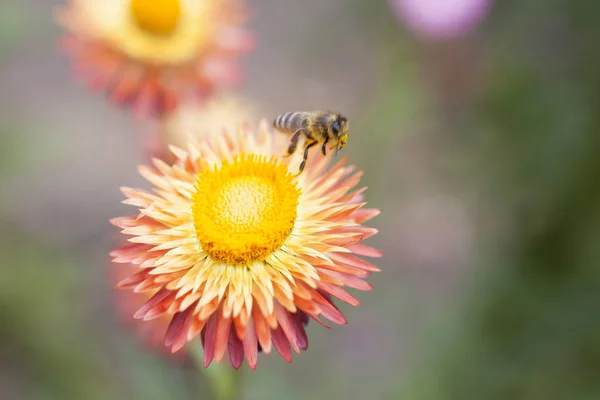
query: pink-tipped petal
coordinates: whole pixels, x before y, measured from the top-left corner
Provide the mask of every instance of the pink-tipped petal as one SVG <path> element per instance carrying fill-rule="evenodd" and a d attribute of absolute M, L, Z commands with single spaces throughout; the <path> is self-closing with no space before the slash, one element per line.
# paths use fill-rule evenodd
<path fill-rule="evenodd" d="M 382 212 L 378 209 L 359 209 L 354 212 L 353 217 L 357 223 L 362 223 L 375 217 L 381 213 Z"/>
<path fill-rule="evenodd" d="M 376 258 L 382 257 L 382 253 L 380 251 L 373 248 L 369 246 L 368 246 L 361 243 L 357 244 L 354 244 L 348 247 L 353 253 L 359 255 L 367 257 Z"/>
<path fill-rule="evenodd" d="M 170 290 L 162 289 L 151 298 L 141 307 L 138 310 L 134 315 L 134 319 L 141 319 L 145 317 L 147 313 L 155 307 L 161 302 L 172 294 Z"/>
<path fill-rule="evenodd" d="M 286 336 L 282 329 L 279 327 L 272 331 L 272 339 L 273 345 L 278 353 L 288 362 L 292 362 L 292 353 Z"/>
<path fill-rule="evenodd" d="M 254 323 L 252 319 L 250 319 L 247 326 L 245 336 L 243 340 L 243 346 L 246 357 L 247 362 L 250 368 L 255 370 L 258 357 L 258 345 L 257 338 L 254 326 Z"/>
<path fill-rule="evenodd" d="M 335 323 L 339 325 L 343 325 L 347 324 L 347 321 L 343 314 L 338 310 L 334 308 L 322 305 L 320 307 L 321 313 L 324 317 Z"/>
<path fill-rule="evenodd" d="M 213 315 L 209 320 L 206 326 L 204 333 L 204 367 L 207 368 L 213 360 L 215 353 L 215 348 L 217 320 L 217 316 Z"/>
<path fill-rule="evenodd" d="M 230 335 L 231 319 L 223 317 L 220 312 L 217 316 L 217 320 L 215 344 L 215 361 L 220 362 L 223 357 L 225 352 L 227 348 L 227 344 Z"/>
<path fill-rule="evenodd" d="M 342 282 L 344 286 L 347 286 L 358 290 L 367 291 L 374 289 L 371 285 L 362 279 L 354 275 L 349 274 L 335 271 L 324 271 L 322 272 L 333 277 L 337 279 Z"/>
<path fill-rule="evenodd" d="M 349 254 L 336 253 L 331 255 L 330 257 L 335 260 L 348 266 L 366 271 L 374 272 L 378 272 L 381 270 L 374 265 Z"/>
<path fill-rule="evenodd" d="M 300 349 L 297 342 L 296 333 L 294 328 L 292 319 L 288 311 L 283 308 L 279 303 L 275 303 L 275 312 L 279 325 L 285 334 L 289 342 L 294 350 L 300 355 Z"/>
<path fill-rule="evenodd" d="M 170 347 L 172 346 L 179 336 L 183 327 L 185 318 L 190 313 L 183 312 L 179 312 L 174 314 L 168 327 L 167 330 L 164 341 L 165 346 Z"/>
<path fill-rule="evenodd" d="M 231 330 L 229 335 L 228 348 L 229 358 L 232 365 L 234 369 L 238 369 L 243 362 L 244 358 L 244 348 L 242 343 L 236 335 L 234 330 Z"/>
<path fill-rule="evenodd" d="M 184 346 L 188 341 L 187 335 L 194 319 L 193 314 L 189 310 L 186 312 L 186 316 L 184 322 L 178 335 L 173 343 L 171 348 L 171 352 L 173 353 L 177 352 L 184 347 Z"/>
<path fill-rule="evenodd" d="M 294 323 L 294 327 L 296 334 L 298 346 L 301 350 L 308 350 L 308 340 L 304 325 L 308 323 L 308 319 L 307 315 L 302 312 L 298 312 L 292 316 L 293 321 Z"/>
<path fill-rule="evenodd" d="M 334 285 L 322 282 L 318 282 L 319 288 L 334 296 L 343 301 L 353 306 L 357 306 L 360 305 L 360 301 L 359 301 L 339 286 Z"/>

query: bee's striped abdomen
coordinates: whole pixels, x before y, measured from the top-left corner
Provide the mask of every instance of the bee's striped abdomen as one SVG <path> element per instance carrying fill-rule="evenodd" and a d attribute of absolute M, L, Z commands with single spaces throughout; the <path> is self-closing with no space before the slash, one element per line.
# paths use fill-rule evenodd
<path fill-rule="evenodd" d="M 274 121 L 273 126 L 277 129 L 283 132 L 287 132 L 292 133 L 300 128 L 304 122 L 305 118 L 305 112 L 289 112 L 279 115 Z"/>

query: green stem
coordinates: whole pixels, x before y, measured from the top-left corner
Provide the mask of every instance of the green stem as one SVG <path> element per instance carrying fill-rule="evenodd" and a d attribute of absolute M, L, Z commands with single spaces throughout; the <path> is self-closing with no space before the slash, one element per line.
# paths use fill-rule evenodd
<path fill-rule="evenodd" d="M 199 371 L 203 374 L 209 386 L 212 396 L 215 400 L 239 400 L 241 397 L 244 373 L 244 369 L 235 370 L 230 366 L 225 363 L 218 364 L 214 362 L 207 368 L 204 368 L 204 353 L 200 341 L 198 341 L 190 346 L 190 351 Z"/>

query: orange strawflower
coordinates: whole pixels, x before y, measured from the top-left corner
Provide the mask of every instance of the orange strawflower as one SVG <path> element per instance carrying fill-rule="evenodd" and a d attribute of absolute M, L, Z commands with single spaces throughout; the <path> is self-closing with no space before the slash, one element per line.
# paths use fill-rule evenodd
<path fill-rule="evenodd" d="M 237 61 L 240 55 L 252 47 L 253 40 L 250 34 L 241 27 L 245 19 L 245 12 L 239 0 L 69 0 L 69 4 L 58 9 L 58 21 L 69 31 L 62 41 L 62 47 L 73 59 L 76 72 L 82 75 L 93 90 L 106 93 L 110 99 L 123 106 L 130 106 L 140 115 L 159 115 L 172 110 L 183 100 L 203 100 L 217 89 L 234 86 L 240 82 L 241 74 Z"/>
<path fill-rule="evenodd" d="M 220 362 L 227 350 L 232 364 L 237 369 L 245 357 L 250 367 L 255 369 L 259 348 L 269 354 L 273 346 L 286 361 L 291 361 L 292 349 L 298 353 L 308 347 L 304 326 L 309 317 L 321 322 L 321 316 L 337 324 L 346 324 L 346 319 L 332 301 L 334 297 L 356 306 L 360 302 L 343 287 L 369 291 L 372 287 L 363 279 L 378 268 L 360 257 L 381 257 L 380 252 L 360 242 L 378 231 L 361 224 L 378 214 L 379 210 L 364 208 L 363 188 L 355 189 L 362 175 L 342 160 L 327 171 L 330 157 L 312 156 L 303 174 L 297 175 L 302 151 L 288 158 L 283 157 L 290 137 L 275 133 L 263 122 L 256 133 L 242 129 L 213 136 L 198 145 L 190 145 L 187 151 L 172 146 L 172 151 L 177 160 L 172 166 L 158 159 L 154 159 L 154 167 L 140 166 L 139 172 L 155 186 L 152 192 L 129 188 L 122 189 L 127 198 L 124 203 L 140 208 L 137 215 L 111 220 L 129 239 L 130 244 L 111 253 L 115 262 L 132 264 L 136 266 L 119 286 L 139 292 L 157 292 L 135 314 L 136 318 L 149 320 L 167 315 L 172 319 L 165 336 L 165 345 L 175 352 L 200 334 L 204 347 L 204 362 L 207 367 L 213 359 Z"/>

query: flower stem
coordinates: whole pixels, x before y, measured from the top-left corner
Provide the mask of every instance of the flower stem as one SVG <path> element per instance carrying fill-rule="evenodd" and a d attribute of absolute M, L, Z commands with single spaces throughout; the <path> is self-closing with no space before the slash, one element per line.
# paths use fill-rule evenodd
<path fill-rule="evenodd" d="M 195 343 L 190 345 L 190 351 L 199 371 L 203 374 L 205 379 L 210 387 L 212 397 L 216 400 L 239 400 L 241 397 L 244 373 L 244 369 L 235 370 L 231 367 L 216 363 L 212 363 L 208 368 L 204 368 L 204 358 L 203 349 L 199 340 Z"/>

